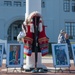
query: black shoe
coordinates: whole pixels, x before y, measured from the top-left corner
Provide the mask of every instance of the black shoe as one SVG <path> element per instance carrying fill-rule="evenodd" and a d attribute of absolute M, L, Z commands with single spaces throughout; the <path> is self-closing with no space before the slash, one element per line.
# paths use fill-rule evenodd
<path fill-rule="evenodd" d="M 43 73 L 45 72 L 43 69 L 39 69 L 38 72 Z"/>
<path fill-rule="evenodd" d="M 34 69 L 30 72 L 34 73 L 38 73 L 38 70 L 36 69 Z"/>

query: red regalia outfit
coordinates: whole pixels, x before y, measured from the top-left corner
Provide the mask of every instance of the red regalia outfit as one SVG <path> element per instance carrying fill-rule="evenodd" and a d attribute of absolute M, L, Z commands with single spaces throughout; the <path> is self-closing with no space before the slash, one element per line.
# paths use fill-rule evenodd
<path fill-rule="evenodd" d="M 42 19 L 39 13 L 37 12 L 33 13 L 31 13 L 27 19 L 27 23 L 25 24 L 26 28 L 26 35 L 24 39 L 24 53 L 29 56 L 31 56 L 31 55 L 33 51 L 32 49 L 35 49 L 33 47 L 35 46 L 33 45 L 34 39 L 34 35 L 35 33 L 34 28 L 33 17 L 37 17 L 36 16 L 38 17 L 39 15 L 40 20 L 39 18 L 38 29 L 39 34 L 38 37 L 38 46 L 39 44 L 38 52 L 40 49 L 40 51 L 42 55 L 43 56 L 47 54 L 48 54 L 48 45 L 49 41 L 48 43 L 49 39 L 46 37 L 45 30 L 45 26 L 43 24 Z"/>

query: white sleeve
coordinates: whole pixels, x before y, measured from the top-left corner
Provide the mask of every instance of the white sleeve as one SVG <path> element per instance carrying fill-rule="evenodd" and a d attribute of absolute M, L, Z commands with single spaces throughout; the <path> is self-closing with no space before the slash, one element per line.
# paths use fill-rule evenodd
<path fill-rule="evenodd" d="M 21 38 L 24 38 L 26 35 L 27 34 L 21 31 L 18 35 L 17 37 L 17 41 L 21 41 Z"/>
<path fill-rule="evenodd" d="M 61 43 L 62 41 L 62 37 L 59 33 L 58 39 L 58 43 Z"/>

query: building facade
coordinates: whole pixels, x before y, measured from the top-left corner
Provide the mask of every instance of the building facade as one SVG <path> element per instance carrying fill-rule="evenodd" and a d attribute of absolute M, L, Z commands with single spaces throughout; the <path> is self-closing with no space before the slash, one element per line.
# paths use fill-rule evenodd
<path fill-rule="evenodd" d="M 41 0 L 42 15 L 41 13 L 44 23 L 44 25 L 48 27 L 46 27 L 46 33 L 48 38 L 49 36 L 50 42 L 57 42 L 58 35 L 61 29 L 67 30 L 65 31 L 69 34 L 71 41 L 74 41 L 75 39 L 75 16 L 74 18 L 75 12 L 75 0 Z M 17 36 L 18 34 L 21 30 L 21 26 L 23 22 L 25 19 L 26 5 L 26 1 L 24 0 L 0 0 L 0 36 L 1 34 L 0 39 L 7 40 L 9 42 L 17 42 Z"/>

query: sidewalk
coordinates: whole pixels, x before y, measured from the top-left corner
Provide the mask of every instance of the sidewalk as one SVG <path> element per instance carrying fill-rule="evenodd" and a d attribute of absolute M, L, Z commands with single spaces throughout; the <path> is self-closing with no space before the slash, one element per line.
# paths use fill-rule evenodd
<path fill-rule="evenodd" d="M 41 61 L 42 59 L 42 63 L 53 63 L 53 59 L 51 55 L 46 56 L 42 57 Z M 6 63 L 6 59 L 3 59 L 3 63 L 5 64 Z M 74 61 L 72 60 L 70 60 L 70 63 L 74 63 Z M 24 59 L 24 64 L 26 61 L 26 59 Z"/>
<path fill-rule="evenodd" d="M 59 70 L 58 69 L 60 68 L 57 68 L 56 71 L 57 69 L 56 74 L 55 72 L 55 67 L 54 69 L 53 62 L 53 60 L 51 56 L 44 56 L 46 57 L 42 57 L 42 63 L 47 67 L 48 71 L 49 72 L 43 73 L 35 73 L 29 72 L 25 72 L 25 70 L 21 72 L 20 68 L 17 68 L 17 70 L 14 69 L 14 70 L 11 68 L 6 68 L 6 61 L 7 60 L 3 59 L 3 63 L 1 68 L 0 69 L 0 75 L 74 75 L 75 73 L 75 68 L 73 60 L 70 60 L 71 64 L 71 67 L 69 68 L 64 69 L 63 68 L 63 73 L 62 70 Z M 24 59 L 24 61 L 25 61 L 25 60 Z M 66 71 L 66 69 L 67 69 L 67 70 Z M 7 71 L 8 71 L 8 72 L 7 73 Z"/>

